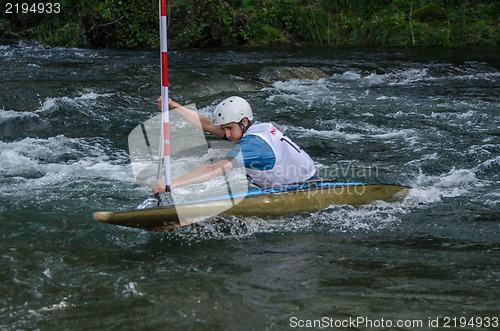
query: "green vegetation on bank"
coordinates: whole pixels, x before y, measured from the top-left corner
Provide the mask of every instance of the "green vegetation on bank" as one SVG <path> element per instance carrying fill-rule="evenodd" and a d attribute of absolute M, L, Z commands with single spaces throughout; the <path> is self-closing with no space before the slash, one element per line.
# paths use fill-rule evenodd
<path fill-rule="evenodd" d="M 488 0 L 259 0 L 169 0 L 169 47 L 195 47 L 218 46 L 290 44 L 304 43 L 319 45 L 350 46 L 475 46 L 500 45 L 500 2 Z M 0 14 L 0 38 L 9 39 L 27 38 L 40 40 L 44 44 L 62 46 L 130 48 L 158 46 L 158 0 L 53 0 L 61 4 L 61 13 L 6 13 L 5 4 Z M 25 1 L 30 4 L 37 1 Z"/>

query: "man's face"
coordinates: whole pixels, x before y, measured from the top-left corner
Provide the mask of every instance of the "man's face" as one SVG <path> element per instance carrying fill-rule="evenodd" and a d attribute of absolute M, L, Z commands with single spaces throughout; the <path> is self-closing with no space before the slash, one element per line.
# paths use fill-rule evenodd
<path fill-rule="evenodd" d="M 234 143 L 238 142 L 241 138 L 243 133 L 242 130 L 241 126 L 237 123 L 232 122 L 234 123 L 230 123 L 222 125 L 221 124 L 221 128 L 225 131 L 226 138 L 230 141 Z"/>

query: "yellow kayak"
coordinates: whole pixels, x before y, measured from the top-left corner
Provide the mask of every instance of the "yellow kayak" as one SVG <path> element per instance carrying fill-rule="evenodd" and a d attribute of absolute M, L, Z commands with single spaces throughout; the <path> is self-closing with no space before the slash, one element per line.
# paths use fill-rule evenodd
<path fill-rule="evenodd" d="M 379 201 L 393 202 L 405 197 L 410 188 L 406 186 L 373 183 L 351 182 L 347 183 L 333 182 L 319 182 L 294 185 L 278 189 L 260 189 L 232 195 L 228 195 L 172 206 L 114 212 L 97 212 L 93 214 L 95 220 L 106 223 L 154 231 L 170 231 L 180 226 L 191 225 L 217 214 L 245 217 L 253 216 L 260 217 L 272 217 L 305 212 L 316 212 L 333 205 L 345 205 L 360 206 Z M 182 213 L 182 221 L 178 218 Z"/>

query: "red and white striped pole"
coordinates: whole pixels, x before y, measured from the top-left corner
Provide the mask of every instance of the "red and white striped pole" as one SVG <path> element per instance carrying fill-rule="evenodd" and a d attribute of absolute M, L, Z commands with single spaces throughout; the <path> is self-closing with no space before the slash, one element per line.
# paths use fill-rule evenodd
<path fill-rule="evenodd" d="M 161 90 L 162 102 L 163 142 L 163 155 L 164 173 L 166 189 L 166 192 L 170 192 L 171 181 L 170 168 L 170 146 L 169 123 L 169 106 L 168 77 L 167 54 L 168 50 L 167 45 L 167 9 L 166 0 L 160 0 L 160 39 L 161 61 L 161 78 L 162 86 Z"/>

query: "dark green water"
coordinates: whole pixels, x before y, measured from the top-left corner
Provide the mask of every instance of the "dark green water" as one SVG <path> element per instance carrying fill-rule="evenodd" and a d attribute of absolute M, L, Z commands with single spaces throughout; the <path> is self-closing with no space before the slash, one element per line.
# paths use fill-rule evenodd
<path fill-rule="evenodd" d="M 489 330 L 500 315 L 500 85 L 498 49 L 422 50 L 368 50 L 284 49 L 233 51 L 190 51 L 169 53 L 171 96 L 181 103 L 195 102 L 202 113 L 209 114 L 220 100 L 235 93 L 249 99 L 259 121 L 272 121 L 311 154 L 322 174 L 339 176 L 343 180 L 368 180 L 408 185 L 414 187 L 405 201 L 361 207 L 333 206 L 321 212 L 269 219 L 231 219 L 160 234 L 95 223 L 91 216 L 94 211 L 136 208 L 150 193 L 135 184 L 128 158 L 127 135 L 137 124 L 157 114 L 155 101 L 159 93 L 159 54 L 155 51 L 112 51 L 52 48 L 23 43 L 0 47 L 0 239 L 0 330 L 190 329 L 221 330 L 282 330 L 325 317 L 340 322 L 363 317 L 372 321 L 376 329 L 417 329 L 418 323 L 428 330 L 430 319 L 459 330 L 479 329 L 477 321 L 459 329 L 460 318 L 492 318 Z M 269 81 L 269 71 L 280 66 L 312 66 L 322 69 L 331 78 L 314 81 Z M 370 325 L 361 323 L 355 329 L 369 329 Z M 397 321 L 408 322 L 407 327 L 396 325 Z"/>

